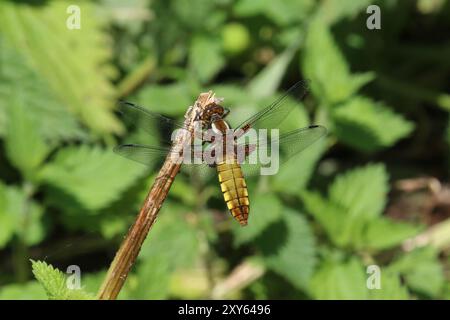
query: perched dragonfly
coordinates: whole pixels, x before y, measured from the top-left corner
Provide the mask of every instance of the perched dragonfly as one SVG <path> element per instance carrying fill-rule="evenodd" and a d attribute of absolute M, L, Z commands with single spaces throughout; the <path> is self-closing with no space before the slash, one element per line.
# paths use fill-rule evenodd
<path fill-rule="evenodd" d="M 230 110 L 222 106 L 220 101 L 208 104 L 201 113 L 194 115 L 200 130 L 193 134 L 192 138 L 188 145 L 181 148 L 153 146 L 134 144 L 123 144 L 118 146 L 113 150 L 118 154 L 146 165 L 152 166 L 171 155 L 176 159 L 183 159 L 183 166 L 212 167 L 216 169 L 224 199 L 231 214 L 242 226 L 247 225 L 250 205 L 245 177 L 261 174 L 267 163 L 258 159 L 257 155 L 275 155 L 278 166 L 299 153 L 325 135 L 327 131 L 325 127 L 318 125 L 313 125 L 284 133 L 282 124 L 292 110 L 298 106 L 298 100 L 303 98 L 307 91 L 307 83 L 302 81 L 294 85 L 283 95 L 264 109 L 244 121 L 233 130 L 225 119 Z M 155 123 L 165 131 L 173 129 L 186 130 L 182 124 L 129 102 L 122 102 L 119 107 L 123 117 L 131 121 L 139 121 L 142 128 L 154 134 Z M 166 177 L 172 180 L 179 171 L 175 170 Z"/>

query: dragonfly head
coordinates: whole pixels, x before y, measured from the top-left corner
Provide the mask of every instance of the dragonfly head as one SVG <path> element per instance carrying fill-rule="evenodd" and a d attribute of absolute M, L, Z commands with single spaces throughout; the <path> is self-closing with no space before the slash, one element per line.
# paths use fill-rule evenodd
<path fill-rule="evenodd" d="M 212 104 L 208 104 L 198 116 L 198 120 L 202 121 L 205 127 L 208 127 L 213 122 L 223 118 L 226 114 L 226 109 L 220 105 L 215 103 L 210 103 Z"/>

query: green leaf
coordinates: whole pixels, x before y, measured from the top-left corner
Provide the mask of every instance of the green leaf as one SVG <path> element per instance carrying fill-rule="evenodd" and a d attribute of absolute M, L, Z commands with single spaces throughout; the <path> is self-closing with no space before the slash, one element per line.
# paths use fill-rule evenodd
<path fill-rule="evenodd" d="M 316 219 L 327 234 L 331 241 L 338 247 L 345 247 L 352 243 L 352 240 L 355 236 L 358 237 L 360 233 L 360 228 L 356 230 L 350 229 L 347 219 L 347 213 L 345 209 L 329 201 L 320 195 L 320 194 L 303 190 L 300 194 L 301 199 L 302 199 L 308 213 L 312 215 Z"/>
<path fill-rule="evenodd" d="M 264 261 L 267 267 L 284 277 L 296 287 L 303 290 L 308 287 L 316 263 L 315 250 L 315 243 L 312 231 L 306 219 L 296 211 L 286 208 L 283 213 L 282 220 L 273 223 L 256 239 L 254 243 L 262 252 Z"/>
<path fill-rule="evenodd" d="M 276 191 L 295 195 L 299 193 L 299 191 L 305 188 L 313 173 L 318 161 L 327 149 L 327 141 L 323 139 L 314 144 L 298 155 L 295 156 L 280 167 L 280 171 L 273 177 L 273 187 Z"/>
<path fill-rule="evenodd" d="M 279 220 L 281 216 L 283 208 L 277 197 L 272 194 L 256 194 L 252 197 L 252 193 L 249 198 L 251 202 L 251 206 L 249 214 L 248 224 L 245 228 L 236 223 L 233 226 L 233 232 L 235 236 L 234 241 L 235 246 L 254 240 L 259 235 L 272 223 Z"/>
<path fill-rule="evenodd" d="M 37 5 L 31 5 L 24 3 L 18 6 L 15 2 L 4 1 L 0 3 L 0 19 L 2 23 L 0 34 L 6 38 L 14 47 L 24 55 L 33 67 L 46 81 L 50 86 L 52 93 L 62 101 L 72 112 L 80 117 L 84 123 L 97 132 L 121 132 L 122 127 L 112 113 L 114 98 L 114 89 L 108 78 L 112 76 L 116 71 L 111 64 L 104 63 L 110 59 L 112 51 L 108 36 L 103 30 L 104 22 L 95 12 L 97 4 L 87 1 L 81 1 L 77 3 L 81 10 L 81 29 L 70 30 L 66 25 L 66 19 L 70 16 L 65 12 L 73 2 L 66 0 L 47 2 L 45 6 Z"/>
<path fill-rule="evenodd" d="M 314 275 L 311 282 L 310 289 L 310 293 L 314 299 L 325 300 L 348 300 L 355 299 L 360 300 L 368 298 L 368 290 L 366 286 L 366 277 L 362 263 L 357 258 L 353 258 L 346 262 L 340 262 L 328 260 L 323 261 Z"/>
<path fill-rule="evenodd" d="M 382 268 L 380 276 L 381 276 L 381 289 L 369 289 L 369 298 L 372 300 L 406 300 L 410 299 L 408 289 L 403 285 L 399 274 L 393 271 L 389 268 Z"/>
<path fill-rule="evenodd" d="M 26 112 L 29 116 L 31 121 L 44 139 L 52 142 L 77 138 L 83 138 L 84 134 L 74 118 L 52 93 L 48 85 L 44 79 L 29 66 L 29 64 L 20 53 L 12 48 L 10 44 L 0 36 L 0 135 L 4 135 L 6 130 L 8 110 L 9 105 L 15 101 L 26 107 Z"/>
<path fill-rule="evenodd" d="M 233 8 L 234 12 L 237 16 L 244 17 L 255 16 L 261 14 L 265 15 L 279 25 L 285 25 L 299 21 L 301 21 L 306 18 L 313 8 L 314 8 L 315 4 L 313 0 L 296 1 L 297 0 L 282 0 L 278 1 L 262 0 L 257 1 L 247 0 L 240 0 Z"/>
<path fill-rule="evenodd" d="M 92 213 L 96 210 L 102 209 L 116 199 L 139 178 L 145 173 L 145 167 L 134 163 L 117 155 L 109 150 L 105 150 L 99 147 L 90 147 L 86 145 L 77 147 L 68 147 L 59 151 L 55 159 L 44 167 L 42 169 L 39 175 L 41 181 L 61 191 L 64 194 L 57 194 L 54 200 L 64 208 L 67 204 L 63 196 L 70 197 L 87 209 Z"/>
<path fill-rule="evenodd" d="M 175 84 L 165 85 L 152 85 L 141 90 L 138 96 L 139 103 L 153 112 L 162 113 L 171 116 L 179 116 L 185 113 L 190 105 L 192 105 L 193 101 L 188 88 L 184 83 L 176 83 Z"/>
<path fill-rule="evenodd" d="M 8 119 L 6 133 L 6 143 L 5 147 L 8 158 L 15 167 L 19 169 L 24 176 L 32 180 L 36 170 L 41 164 L 47 156 L 50 149 L 37 130 L 35 121 L 32 120 L 26 110 L 26 108 L 19 95 L 7 108 L 7 117 Z"/>
<path fill-rule="evenodd" d="M 302 62 L 303 70 L 307 78 L 311 79 L 311 87 L 316 97 L 322 99 L 328 105 L 332 105 L 346 100 L 358 91 L 362 86 L 371 81 L 375 76 L 371 73 L 351 75 L 349 65 L 340 51 L 327 26 L 320 18 L 316 17 L 309 25 Z"/>
<path fill-rule="evenodd" d="M 2 286 L 0 290 L 0 300 L 46 300 L 47 296 L 44 290 L 40 284 L 36 281 L 31 281 L 24 284 L 11 284 Z"/>
<path fill-rule="evenodd" d="M 90 294 L 85 292 L 81 289 L 69 289 L 66 282 L 66 278 L 64 274 L 60 271 L 52 266 L 44 262 L 40 261 L 35 261 L 31 260 L 32 263 L 33 273 L 40 284 L 41 284 L 50 300 L 89 300 L 94 299 L 94 296 Z"/>
<path fill-rule="evenodd" d="M 383 164 L 374 164 L 358 168 L 350 171 L 337 177 L 329 188 L 329 199 L 336 204 L 347 209 L 347 218 L 351 219 L 357 217 L 365 217 L 365 221 L 380 216 L 385 206 L 388 189 L 388 175 Z"/>
<path fill-rule="evenodd" d="M 368 6 L 374 2 L 370 0 L 361 0 L 357 1 L 351 0 L 343 0 L 337 1 L 330 0 L 326 1 L 323 1 L 320 6 L 318 15 L 323 22 L 329 24 L 335 23 L 345 18 L 354 18 L 358 14 L 365 11 Z"/>
<path fill-rule="evenodd" d="M 360 96 L 356 96 L 334 110 L 332 116 L 335 123 L 335 133 L 342 142 L 348 145 L 365 152 L 373 152 L 385 147 L 389 147 L 395 144 L 398 140 L 406 137 L 410 134 L 414 127 L 413 123 L 404 119 L 401 115 L 394 113 L 391 109 L 380 103 L 377 103 L 368 98 Z"/>
<path fill-rule="evenodd" d="M 169 294 L 170 280 L 171 272 L 170 262 L 166 259 L 160 257 L 158 258 L 150 258 L 140 263 L 137 269 L 137 273 L 138 281 L 136 286 L 126 292 L 134 299 L 167 299 Z"/>
<path fill-rule="evenodd" d="M 225 60 L 222 54 L 222 49 L 220 40 L 214 37 L 202 36 L 195 36 L 192 41 L 189 52 L 189 63 L 193 72 L 203 84 L 212 79 L 220 70 L 225 65 Z"/>
<path fill-rule="evenodd" d="M 261 71 L 252 79 L 249 83 L 247 87 L 249 92 L 253 97 L 260 98 L 264 98 L 275 94 L 285 73 L 287 68 L 293 57 L 297 49 L 297 46 L 286 49 L 283 53 L 282 53 L 276 57 Z"/>
<path fill-rule="evenodd" d="M 195 261 L 199 252 L 199 240 L 197 235 L 197 231 L 186 219 L 186 212 L 183 207 L 176 205 L 169 201 L 166 201 L 163 206 L 156 222 L 144 243 L 139 258 L 146 261 L 153 259 L 162 259 L 168 262 L 171 269 L 191 266 Z"/>
<path fill-rule="evenodd" d="M 23 241 L 28 245 L 34 245 L 38 243 L 44 238 L 45 234 L 44 228 L 42 223 L 43 209 L 40 205 L 31 199 L 28 198 L 24 191 L 15 187 L 8 187 L 0 183 L 0 248 L 7 244 L 8 242 L 14 234 L 19 235 L 22 241 Z"/>
<path fill-rule="evenodd" d="M 439 252 L 430 246 L 412 251 L 401 256 L 389 266 L 390 269 L 399 273 L 404 277 L 407 286 L 418 293 L 424 294 L 432 298 L 438 298 L 440 293 L 442 290 L 445 282 L 444 271 L 439 259 Z"/>
<path fill-rule="evenodd" d="M 13 212 L 10 209 L 11 206 L 10 201 L 11 196 L 6 186 L 4 186 L 0 181 L 0 248 L 4 247 L 9 241 L 12 237 L 15 231 L 16 227 L 16 219 Z"/>
<path fill-rule="evenodd" d="M 423 229 L 421 226 L 400 222 L 395 222 L 385 218 L 380 217 L 368 223 L 364 236 L 364 246 L 370 248 L 380 250 L 387 249 L 399 245 L 403 241 L 418 234 Z"/>

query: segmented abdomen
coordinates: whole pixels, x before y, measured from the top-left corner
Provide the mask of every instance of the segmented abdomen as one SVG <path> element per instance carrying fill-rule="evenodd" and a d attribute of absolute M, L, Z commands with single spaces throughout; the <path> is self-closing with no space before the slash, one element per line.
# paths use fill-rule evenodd
<path fill-rule="evenodd" d="M 243 226 L 247 225 L 249 210 L 249 203 L 247 186 L 240 166 L 237 161 L 233 161 L 233 163 L 225 163 L 217 164 L 217 169 L 222 192 L 228 208 L 235 219 Z"/>

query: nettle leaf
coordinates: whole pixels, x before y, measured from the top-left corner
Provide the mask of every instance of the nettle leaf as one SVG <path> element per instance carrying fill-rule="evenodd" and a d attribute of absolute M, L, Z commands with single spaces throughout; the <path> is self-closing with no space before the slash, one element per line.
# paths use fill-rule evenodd
<path fill-rule="evenodd" d="M 352 230 L 349 227 L 348 221 L 346 220 L 347 214 L 344 208 L 340 207 L 324 198 L 320 194 L 303 190 L 300 195 L 308 213 L 310 214 L 318 221 L 320 225 L 325 231 L 332 242 L 339 247 L 344 247 L 350 243 L 353 236 Z M 359 230 L 357 230 L 357 235 L 359 234 Z M 342 231 L 346 229 L 346 232 Z"/>
<path fill-rule="evenodd" d="M 389 108 L 368 98 L 360 96 L 356 96 L 333 110 L 332 116 L 335 123 L 334 132 L 342 142 L 353 147 L 365 152 L 373 152 L 385 147 L 389 147 L 395 144 L 399 140 L 408 136 L 414 128 L 414 124 L 412 122 L 405 120 L 402 116 L 395 113 Z"/>
<path fill-rule="evenodd" d="M 8 119 L 6 128 L 5 144 L 6 154 L 8 158 L 15 167 L 19 169 L 24 176 L 32 179 L 32 177 L 35 171 L 41 164 L 46 157 L 50 149 L 38 132 L 36 127 L 36 123 L 30 117 L 23 102 L 19 96 L 7 107 L 7 117 Z"/>
<path fill-rule="evenodd" d="M 385 218 L 380 217 L 375 219 L 369 223 L 364 234 L 364 246 L 370 248 L 380 250 L 390 248 L 399 244 L 403 241 L 416 235 L 424 228 L 420 226 L 402 222 L 395 222 Z"/>
<path fill-rule="evenodd" d="M 24 191 L 15 187 L 8 187 L 0 183 L 0 248 L 7 244 L 14 234 L 19 235 L 24 242 L 28 245 L 34 245 L 38 243 L 44 238 L 45 234 L 44 228 L 42 223 L 43 209 L 40 205 L 31 199 L 28 199 Z"/>
<path fill-rule="evenodd" d="M 222 51 L 222 45 L 220 39 L 209 36 L 197 36 L 193 38 L 189 51 L 189 65 L 193 72 L 203 84 L 212 79 L 220 70 L 225 64 L 225 60 Z"/>
<path fill-rule="evenodd" d="M 235 236 L 234 241 L 235 246 L 254 240 L 259 235 L 272 223 L 280 219 L 283 209 L 281 203 L 275 195 L 271 194 L 256 194 L 254 195 L 250 194 L 251 204 L 248 222 L 248 225 L 244 228 L 237 223 L 233 224 L 233 232 Z"/>
<path fill-rule="evenodd" d="M 364 267 L 358 259 L 353 258 L 347 262 L 340 262 L 328 260 L 329 259 L 323 261 L 318 268 L 311 281 L 310 289 L 309 291 L 314 299 L 323 300 L 350 300 L 354 299 L 359 300 L 368 298 L 368 290 L 366 286 L 366 275 L 364 271 Z"/>
<path fill-rule="evenodd" d="M 184 114 L 189 106 L 192 105 L 193 101 L 190 91 L 187 85 L 182 83 L 173 83 L 175 84 L 163 85 L 155 85 L 149 86 L 141 90 L 138 96 L 139 103 L 153 112 L 156 112 L 171 116 L 179 116 Z"/>
<path fill-rule="evenodd" d="M 117 155 L 113 152 L 99 147 L 92 147 L 85 145 L 77 147 L 74 146 L 65 148 L 58 152 L 54 160 L 43 167 L 39 174 L 40 181 L 62 192 L 62 194 L 56 196 L 55 202 L 62 201 L 60 205 L 64 207 L 63 195 L 71 197 L 84 208 L 95 214 L 95 211 L 103 208 L 115 200 L 139 178 L 146 172 L 145 167 L 131 162 Z"/>
<path fill-rule="evenodd" d="M 419 293 L 424 294 L 432 298 L 438 298 L 444 286 L 445 282 L 444 270 L 439 260 L 439 252 L 435 249 L 431 247 L 426 247 L 412 251 L 401 256 L 389 266 L 390 270 L 400 273 L 404 278 L 407 286 L 412 290 Z"/>
<path fill-rule="evenodd" d="M 307 34 L 302 59 L 302 68 L 307 78 L 311 79 L 311 87 L 316 97 L 324 100 L 329 106 L 346 100 L 354 94 L 363 86 L 374 78 L 374 73 L 368 73 L 352 75 L 348 64 L 338 47 L 327 26 L 319 16 L 311 21 Z"/>
<path fill-rule="evenodd" d="M 36 128 L 42 137 L 51 142 L 76 138 L 83 138 L 84 134 L 74 118 L 52 93 L 47 83 L 31 68 L 26 60 L 20 53 L 13 49 L 9 43 L 4 39 L 0 37 L 0 135 L 6 134 L 6 128 L 8 112 L 8 106 L 13 102 L 20 103 L 26 107 L 23 111 L 27 113 Z"/>
<path fill-rule="evenodd" d="M 85 292 L 81 289 L 70 289 L 65 281 L 67 281 L 65 276 L 62 272 L 55 268 L 53 266 L 41 261 L 35 261 L 31 260 L 32 263 L 33 273 L 38 281 L 42 286 L 46 292 L 49 300 L 89 300 L 94 299 L 94 296 L 90 294 Z"/>
<path fill-rule="evenodd" d="M 368 220 L 380 216 L 385 206 L 388 189 L 388 175 L 383 164 L 374 164 L 352 170 L 337 177 L 329 188 L 329 200 L 342 207 L 347 209 L 348 218 L 352 218 L 358 216 L 365 216 Z"/>
<path fill-rule="evenodd" d="M 282 219 L 270 225 L 254 242 L 257 247 L 261 250 L 265 265 L 272 270 L 281 275 L 298 288 L 303 290 L 308 287 L 316 262 L 314 237 L 311 229 L 306 219 L 296 211 L 291 209 L 285 208 L 282 215 Z"/>
<path fill-rule="evenodd" d="M 108 36 L 103 30 L 104 22 L 95 12 L 97 4 L 87 1 L 81 1 L 77 3 L 81 10 L 81 29 L 69 29 L 65 23 L 69 16 L 65 11 L 74 2 L 67 0 L 49 2 L 44 6 L 37 6 L 24 3 L 20 5 L 7 1 L 0 2 L 0 19 L 2 23 L 0 34 L 4 37 L 29 60 L 34 69 L 43 77 L 50 86 L 53 94 L 61 101 L 88 126 L 96 132 L 122 132 L 122 127 L 112 113 L 114 98 L 114 89 L 108 78 L 116 72 L 112 65 L 104 63 L 110 59 L 112 52 Z"/>

